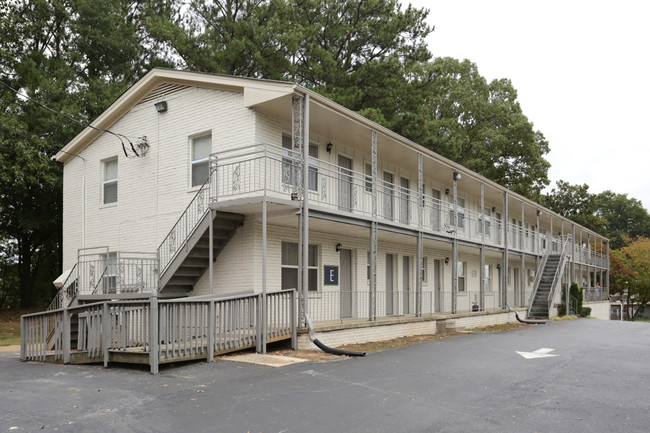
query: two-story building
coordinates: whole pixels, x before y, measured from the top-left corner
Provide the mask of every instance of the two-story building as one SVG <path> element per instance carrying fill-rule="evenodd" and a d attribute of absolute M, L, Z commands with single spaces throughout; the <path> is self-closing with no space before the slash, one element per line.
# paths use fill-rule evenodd
<path fill-rule="evenodd" d="M 607 239 L 297 84 L 155 68 L 124 94 L 55 156 L 64 165 L 63 274 L 57 281 L 63 287 L 50 311 L 76 308 L 80 328 L 77 345 L 82 348 L 92 333 L 89 316 L 81 310 L 84 303 L 137 302 L 154 297 L 159 304 L 147 307 L 141 327 L 165 337 L 167 346 L 186 338 L 193 341 L 207 332 L 172 331 L 171 319 L 213 328 L 225 313 L 208 313 L 218 304 L 184 311 L 161 307 L 183 297 L 186 304 L 242 293 L 258 296 L 268 316 L 284 315 L 278 310 L 271 311 L 271 294 L 297 291 L 296 323 L 302 324 L 307 316 L 332 344 L 386 338 L 406 333 L 435 332 L 437 320 L 453 320 L 457 326 L 513 320 L 506 310 L 507 304 L 538 318 L 556 314 L 562 283 L 577 282 L 586 288 L 595 314 L 608 318 L 608 244 Z M 160 325 L 156 331 L 146 317 L 156 314 Z M 103 334 L 101 351 L 114 348 Z"/>

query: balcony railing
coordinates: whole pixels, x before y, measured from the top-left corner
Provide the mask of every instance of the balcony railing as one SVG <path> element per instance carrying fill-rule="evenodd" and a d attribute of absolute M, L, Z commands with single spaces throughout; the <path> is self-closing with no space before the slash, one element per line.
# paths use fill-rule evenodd
<path fill-rule="evenodd" d="M 435 198 L 408 187 L 380 179 L 373 185 L 372 177 L 363 173 L 311 157 L 308 175 L 308 197 L 312 206 L 371 218 L 374 214 L 381 221 L 438 234 L 498 246 L 504 245 L 504 235 L 507 231 L 510 250 L 538 254 L 560 254 L 563 239 L 541 234 L 531 229 L 497 219 L 488 212 L 486 214 L 462 207 L 455 209 L 453 203 Z M 299 152 L 268 144 L 261 144 L 216 153 L 212 159 L 216 161 L 214 179 L 207 182 L 211 200 L 225 200 L 265 195 L 289 200 L 297 198 L 301 189 L 298 181 L 302 176 L 302 164 Z M 588 248 L 576 245 L 575 255 L 582 257 L 585 263 L 605 267 L 607 259 L 603 254 L 589 253 Z M 373 194 L 376 194 L 376 208 L 373 213 Z"/>

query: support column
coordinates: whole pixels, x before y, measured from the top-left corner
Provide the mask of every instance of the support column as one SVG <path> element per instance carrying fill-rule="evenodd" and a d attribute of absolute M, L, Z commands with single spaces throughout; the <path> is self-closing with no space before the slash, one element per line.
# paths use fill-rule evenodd
<path fill-rule="evenodd" d="M 454 235 L 452 247 L 452 286 L 451 313 L 456 315 L 457 309 L 458 281 L 458 220 L 457 181 L 461 174 L 454 170 L 453 175 L 453 219 Z"/>
<path fill-rule="evenodd" d="M 508 237 L 508 222 L 509 218 L 508 205 L 508 194 L 507 190 L 504 194 L 504 222 L 505 222 L 503 230 L 504 230 L 503 237 L 504 235 L 504 245 L 503 262 L 502 266 L 503 270 L 502 275 L 502 298 L 501 307 L 505 308 L 508 301 L 507 291 L 508 277 L 508 273 L 509 271 L 508 266 L 509 251 L 508 244 L 509 246 Z"/>
<path fill-rule="evenodd" d="M 261 314 L 261 325 L 262 329 L 260 346 L 261 344 L 261 353 L 266 354 L 267 347 L 267 329 L 268 323 L 267 312 L 267 204 L 266 195 L 264 196 L 262 206 L 262 281 Z"/>
<path fill-rule="evenodd" d="M 549 254 L 553 254 L 554 233 L 553 228 L 553 216 L 551 213 L 550 218 L 550 238 L 548 238 L 547 243 L 547 249 L 546 253 Z"/>
<path fill-rule="evenodd" d="M 302 172 L 302 207 L 303 225 L 302 223 L 303 233 L 302 239 L 303 245 L 302 252 L 303 258 L 302 263 L 303 267 L 302 278 L 303 300 L 303 310 L 305 317 L 308 317 L 308 293 L 309 288 L 308 285 L 309 281 L 308 277 L 309 253 L 309 211 L 308 190 L 309 156 L 308 152 L 309 148 L 309 94 L 306 94 L 303 99 L 303 109 L 304 115 L 303 124 L 302 161 L 303 165 Z"/>
<path fill-rule="evenodd" d="M 525 239 L 525 234 L 527 230 L 525 219 L 525 205 L 523 201 L 521 201 L 521 229 L 520 238 L 521 254 L 520 258 L 519 295 L 519 306 L 525 306 L 525 298 L 526 278 L 525 271 L 525 258 L 524 251 L 526 250 Z"/>
<path fill-rule="evenodd" d="M 307 219 L 308 217 L 308 207 L 306 203 L 304 191 L 306 175 L 303 175 L 309 160 L 305 156 L 305 150 L 309 147 L 304 145 L 305 139 L 308 135 L 305 120 L 306 116 L 305 109 L 307 105 L 306 101 L 307 97 L 295 94 L 292 100 L 292 144 L 293 156 L 299 160 L 295 163 L 296 171 L 296 176 L 293 195 L 301 202 L 301 210 L 299 218 L 299 231 L 298 254 L 299 258 L 298 275 L 298 296 L 299 312 L 298 321 L 301 325 L 306 324 L 305 317 L 307 315 L 308 293 L 308 261 L 304 260 L 308 257 L 308 236 L 304 236 L 308 229 Z"/>
<path fill-rule="evenodd" d="M 423 158 L 422 154 L 418 153 L 418 224 L 419 230 L 417 238 L 417 252 L 416 256 L 417 262 L 416 293 L 416 303 L 415 308 L 416 316 L 421 316 L 422 310 L 422 297 L 423 275 L 423 235 L 422 228 L 423 224 L 424 200 Z"/>
<path fill-rule="evenodd" d="M 209 214 L 210 212 L 209 219 L 210 217 L 209 224 L 209 266 L 208 270 L 209 274 L 209 278 L 210 294 L 212 295 L 214 292 L 214 284 L 213 280 L 214 274 L 213 270 L 214 262 L 213 252 L 214 234 L 213 232 L 214 228 L 214 210 L 210 207 Z"/>
<path fill-rule="evenodd" d="M 370 231 L 370 282 L 369 305 L 369 320 L 372 321 L 376 320 L 376 290 L 377 264 L 378 242 L 377 211 L 378 202 L 377 191 L 377 132 L 372 130 L 371 137 L 371 158 L 372 180 L 372 219 Z"/>
<path fill-rule="evenodd" d="M 482 312 L 485 308 L 485 184 L 481 182 L 481 243 L 480 251 L 479 288 L 479 301 L 478 307 Z"/>

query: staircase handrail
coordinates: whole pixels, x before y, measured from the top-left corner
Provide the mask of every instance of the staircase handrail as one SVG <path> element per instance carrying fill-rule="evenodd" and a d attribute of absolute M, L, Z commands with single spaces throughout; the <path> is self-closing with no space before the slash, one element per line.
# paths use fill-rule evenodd
<path fill-rule="evenodd" d="M 208 178 L 199 189 L 181 215 L 161 243 L 157 249 L 160 271 L 159 276 L 163 275 L 167 268 L 185 244 L 198 224 L 203 218 L 210 208 L 209 204 L 210 200 L 209 191 L 212 181 L 216 180 L 216 163 L 210 162 L 210 170 Z M 197 210 L 194 220 L 190 223 L 185 221 L 187 231 L 186 236 L 182 239 L 174 240 L 176 244 L 171 244 L 171 237 L 191 213 L 195 206 Z M 170 248 L 170 254 L 161 254 L 161 252 L 167 244 Z M 199 197 L 204 201 L 202 210 L 198 207 Z M 206 190 L 208 193 L 206 198 Z"/>
<path fill-rule="evenodd" d="M 546 264 L 549 255 L 545 254 L 542 258 L 539 263 L 535 274 L 535 278 L 533 284 L 533 292 L 529 300 L 529 305 L 527 317 L 530 317 L 533 306 L 533 301 L 537 294 L 541 280 L 542 274 Z"/>
<path fill-rule="evenodd" d="M 75 264 L 63 283 L 57 292 L 57 293 L 45 311 L 51 311 L 58 310 L 63 308 L 68 307 L 70 302 L 65 302 L 68 297 L 71 302 L 78 293 L 78 283 L 73 289 L 73 294 L 68 294 L 66 293 L 70 286 L 76 282 L 78 278 L 78 273 L 77 264 Z M 72 296 L 65 296 L 70 295 Z"/>
<path fill-rule="evenodd" d="M 549 291 L 549 296 L 547 300 L 548 306 L 548 311 L 550 315 L 551 308 L 555 293 L 555 289 L 557 285 L 558 277 L 562 275 L 564 269 L 566 257 L 566 251 L 568 244 L 571 239 L 571 236 L 566 236 L 563 247 L 560 255 L 560 259 L 551 285 L 551 289 Z"/>

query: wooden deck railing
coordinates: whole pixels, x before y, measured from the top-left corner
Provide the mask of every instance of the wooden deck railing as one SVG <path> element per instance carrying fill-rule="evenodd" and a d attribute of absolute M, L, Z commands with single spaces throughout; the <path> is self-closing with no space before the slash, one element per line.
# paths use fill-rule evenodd
<path fill-rule="evenodd" d="M 139 357 L 137 363 L 143 363 L 142 355 L 149 358 L 143 362 L 150 365 L 152 373 L 157 373 L 159 364 L 174 361 L 207 358 L 210 362 L 215 354 L 231 352 L 251 347 L 261 350 L 266 341 L 292 338 L 295 346 L 296 330 L 296 295 L 294 290 L 266 294 L 266 313 L 262 308 L 263 294 L 252 294 L 224 297 L 203 297 L 168 300 L 151 299 L 128 301 L 106 301 L 26 315 L 21 317 L 21 361 L 47 361 L 49 356 L 53 361 L 71 362 L 71 354 L 82 354 L 90 361 L 103 361 L 105 366 L 113 359 L 119 358 L 122 362 L 128 362 L 126 355 Z M 76 332 L 71 330 L 72 321 L 78 324 Z M 71 343 L 76 337 L 76 345 L 71 348 Z"/>

